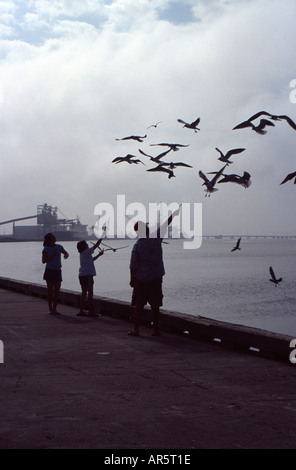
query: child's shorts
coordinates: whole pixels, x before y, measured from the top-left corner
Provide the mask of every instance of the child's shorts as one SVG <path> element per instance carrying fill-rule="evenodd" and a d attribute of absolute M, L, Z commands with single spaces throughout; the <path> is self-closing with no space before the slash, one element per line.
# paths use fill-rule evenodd
<path fill-rule="evenodd" d="M 89 287 L 93 285 L 94 283 L 93 275 L 87 275 L 85 276 L 79 276 L 79 281 L 81 286 L 85 286 Z"/>
<path fill-rule="evenodd" d="M 54 283 L 58 283 L 62 282 L 62 273 L 60 269 L 54 269 L 46 268 L 44 274 L 43 278 L 45 281 L 49 281 Z"/>

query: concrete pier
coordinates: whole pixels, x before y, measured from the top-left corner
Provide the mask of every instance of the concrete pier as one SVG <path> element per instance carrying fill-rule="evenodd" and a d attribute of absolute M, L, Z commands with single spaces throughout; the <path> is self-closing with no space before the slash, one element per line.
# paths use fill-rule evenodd
<path fill-rule="evenodd" d="M 245 329 L 236 325 L 212 324 L 209 320 L 200 318 L 192 325 L 186 316 L 179 321 L 169 312 L 162 315 L 162 337 L 152 337 L 147 310 L 139 338 L 130 337 L 126 334 L 132 326 L 129 306 L 112 300 L 96 298 L 97 308 L 102 312 L 100 317 L 78 317 L 77 293 L 62 291 L 61 296 L 60 315 L 48 315 L 44 287 L 0 278 L 0 339 L 3 345 L 4 358 L 0 366 L 1 388 L 0 449 L 103 449 L 107 455 L 110 450 L 173 449 L 187 449 L 189 454 L 196 449 L 291 449 L 295 447 L 296 413 L 295 381 L 296 367 L 289 359 L 291 338 L 254 329 Z"/>

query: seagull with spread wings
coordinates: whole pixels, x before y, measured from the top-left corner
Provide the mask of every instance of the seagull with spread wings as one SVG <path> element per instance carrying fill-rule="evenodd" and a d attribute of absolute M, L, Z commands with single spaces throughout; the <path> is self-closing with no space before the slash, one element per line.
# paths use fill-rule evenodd
<path fill-rule="evenodd" d="M 102 245 L 108 247 L 102 251 L 107 251 L 111 250 L 111 251 L 115 252 L 120 249 L 126 248 L 129 246 L 123 246 L 115 248 L 112 247 L 104 243 L 102 243 Z"/>
<path fill-rule="evenodd" d="M 242 176 L 235 174 L 228 174 L 230 175 L 223 174 L 224 178 L 220 179 L 218 183 L 225 183 L 229 182 L 236 183 L 243 186 L 243 187 L 248 188 L 251 184 L 251 177 L 249 173 L 245 171 Z"/>
<path fill-rule="evenodd" d="M 255 120 L 263 115 L 268 117 L 270 119 L 276 121 L 286 120 L 287 123 L 295 130 L 296 130 L 296 125 L 295 123 L 289 116 L 285 115 L 278 115 L 272 114 L 268 112 L 264 111 L 259 111 L 259 112 L 250 117 L 247 121 L 245 121 L 239 125 L 242 125 L 246 123 L 249 123 Z M 248 127 L 246 126 L 248 125 L 244 126 L 242 127 Z"/>
<path fill-rule="evenodd" d="M 275 275 L 272 267 L 270 266 L 269 270 L 270 272 L 271 277 L 270 282 L 274 283 L 276 287 L 282 280 L 282 277 L 277 279 Z"/>
<path fill-rule="evenodd" d="M 145 171 L 152 172 L 164 172 L 168 174 L 168 179 L 172 179 L 170 178 L 175 177 L 175 175 L 173 171 L 167 168 L 163 167 L 163 165 L 159 164 L 158 166 L 147 170 Z"/>
<path fill-rule="evenodd" d="M 150 160 L 156 162 L 156 163 L 160 163 L 160 159 L 162 158 L 170 152 L 171 152 L 172 149 L 170 147 L 170 149 L 160 154 L 155 157 L 152 156 L 146 153 L 140 149 L 138 149 L 141 154 L 150 158 Z"/>
<path fill-rule="evenodd" d="M 144 165 L 145 165 L 141 160 L 136 158 L 136 156 L 131 154 L 128 154 L 124 157 L 116 157 L 116 158 L 112 160 L 112 163 L 118 164 L 124 162 L 126 162 L 130 164 L 136 164 L 141 163 Z"/>
<path fill-rule="evenodd" d="M 181 119 L 177 119 L 178 122 L 184 124 L 183 127 L 185 127 L 189 129 L 193 129 L 196 134 L 198 129 L 199 131 L 200 129 L 196 126 L 199 124 L 200 120 L 200 118 L 197 118 L 196 120 L 191 123 L 188 123 Z"/>
<path fill-rule="evenodd" d="M 160 121 L 155 124 L 153 124 L 147 127 L 147 129 L 151 128 L 152 127 L 157 128 L 158 124 L 159 124 L 163 121 Z"/>
<path fill-rule="evenodd" d="M 241 239 L 240 237 L 237 241 L 237 242 L 235 246 L 231 251 L 232 252 L 233 252 L 237 250 L 241 250 L 240 245 Z"/>
<path fill-rule="evenodd" d="M 99 247 L 100 251 L 110 251 L 110 250 L 114 252 L 115 252 L 120 249 L 126 248 L 129 246 L 123 246 L 115 248 L 112 247 L 104 243 L 104 245 L 103 243 L 101 244 L 105 246 L 108 248 L 104 249 L 103 249 Z M 92 245 L 95 245 L 95 243 L 91 242 Z"/>
<path fill-rule="evenodd" d="M 144 139 L 148 136 L 146 135 L 142 136 L 132 135 L 130 136 L 129 136 L 122 138 L 116 138 L 115 140 L 119 141 L 128 140 L 135 140 L 139 142 L 143 142 L 143 138 Z"/>
<path fill-rule="evenodd" d="M 218 179 L 222 174 L 227 165 L 226 165 L 217 172 L 215 172 L 215 176 L 210 181 L 207 177 L 202 171 L 199 171 L 199 175 L 204 181 L 203 185 L 207 186 L 206 187 L 206 195 L 204 196 L 210 196 L 211 193 L 218 191 L 218 190 L 219 189 L 215 188 L 215 183 L 216 185 Z"/>
<path fill-rule="evenodd" d="M 244 151 L 246 149 L 242 148 L 238 148 L 229 150 L 225 155 L 222 152 L 222 151 L 217 148 L 214 148 L 220 153 L 220 157 L 217 159 L 223 162 L 226 162 L 227 164 L 228 165 L 232 163 L 234 163 L 228 159 L 232 156 L 230 155 L 238 154 Z"/>
<path fill-rule="evenodd" d="M 192 168 L 192 166 L 183 162 L 160 162 L 159 164 L 162 166 L 166 166 L 172 170 L 178 167 L 187 167 Z"/>
<path fill-rule="evenodd" d="M 256 126 L 249 120 L 243 122 L 234 127 L 233 130 L 240 129 L 248 127 L 250 127 L 257 133 L 261 135 L 263 135 L 267 133 L 267 132 L 268 131 L 264 130 L 266 126 L 273 126 L 274 128 L 274 123 L 267 119 L 260 119 L 260 121 L 258 125 Z"/>
<path fill-rule="evenodd" d="M 179 149 L 179 147 L 188 147 L 189 145 L 190 144 L 185 145 L 183 144 L 179 144 L 163 143 L 159 143 L 157 144 L 150 144 L 150 146 L 166 146 L 170 147 L 170 149 L 174 151 L 178 151 Z"/>

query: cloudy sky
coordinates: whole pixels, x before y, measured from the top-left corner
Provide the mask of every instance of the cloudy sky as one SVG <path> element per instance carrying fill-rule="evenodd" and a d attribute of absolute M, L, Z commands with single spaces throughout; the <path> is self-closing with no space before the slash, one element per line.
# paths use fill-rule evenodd
<path fill-rule="evenodd" d="M 296 77 L 295 52 L 295 31 L 296 1 L 290 0 L 6 0 L 0 2 L 0 57 L 1 63 L 0 86 L 0 198 L 0 221 L 35 214 L 37 204 L 47 203 L 57 207 L 70 219 L 79 215 L 82 223 L 93 225 L 95 221 L 94 208 L 98 203 L 107 202 L 116 206 L 117 195 L 125 195 L 127 203 L 172 202 L 203 203 L 203 233 L 248 233 L 295 234 L 295 215 L 296 187 L 292 181 L 279 185 L 287 174 L 296 171 L 295 149 L 296 133 L 285 121 L 277 122 L 263 137 L 250 129 L 232 130 L 235 125 L 261 110 L 280 115 L 289 115 L 296 123 L 295 87 L 289 86 Z M 242 174 L 245 170 L 251 174 L 252 185 L 247 189 L 231 183 L 218 185 L 219 191 L 206 198 L 198 172 L 218 171 L 222 166 L 216 147 L 225 152 L 233 148 L 246 148 L 244 152 L 232 158 L 226 173 Z M 155 156 L 165 148 L 151 145 L 163 142 L 190 145 L 168 155 L 171 161 L 185 161 L 194 168 L 176 168 L 174 178 L 168 179 L 166 174 L 146 172 L 154 163 L 139 153 L 138 149 Z M 137 155 L 146 165 L 113 164 L 112 159 L 129 154 Z M 176 119 L 193 122 L 198 116 L 201 120 L 198 133 L 183 127 Z M 127 136 L 148 134 L 143 142 L 115 140 Z M 9 231 L 9 226 L 0 226 L 0 233 Z M 148 127 L 160 121 L 158 127 Z"/>

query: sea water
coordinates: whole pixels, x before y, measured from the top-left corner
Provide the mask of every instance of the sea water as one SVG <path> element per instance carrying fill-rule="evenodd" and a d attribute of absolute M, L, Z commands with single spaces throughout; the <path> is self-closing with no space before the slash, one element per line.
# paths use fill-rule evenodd
<path fill-rule="evenodd" d="M 240 251 L 230 252 L 237 241 L 229 238 L 217 239 L 208 239 L 204 238 L 200 248 L 195 250 L 183 249 L 183 240 L 167 240 L 163 245 L 163 254 L 166 273 L 164 277 L 163 288 L 164 297 L 163 309 L 259 328 L 296 337 L 296 268 L 295 264 L 296 248 L 296 239 L 242 238 Z M 97 273 L 95 279 L 94 290 L 96 295 L 130 302 L 132 291 L 129 285 L 129 261 L 134 240 L 106 240 L 106 244 L 119 249 L 115 252 L 109 250 L 95 262 Z M 45 285 L 43 278 L 44 266 L 41 262 L 42 242 L 9 242 L 0 244 L 0 276 Z M 77 291 L 81 291 L 78 279 L 79 257 L 76 247 L 76 242 L 60 242 L 71 256 L 66 260 L 62 259 L 63 269 L 63 277 L 62 288 Z M 278 286 L 270 282 L 269 266 L 274 268 L 275 276 L 284 278 Z"/>

